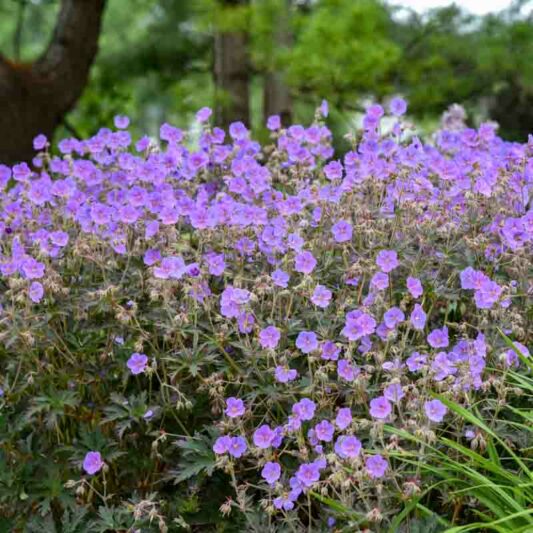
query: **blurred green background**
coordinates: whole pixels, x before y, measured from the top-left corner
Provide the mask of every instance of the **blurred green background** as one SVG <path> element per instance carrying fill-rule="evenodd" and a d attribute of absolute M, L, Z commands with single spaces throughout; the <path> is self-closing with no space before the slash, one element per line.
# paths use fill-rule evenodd
<path fill-rule="evenodd" d="M 67 135 L 87 136 L 94 133 L 102 126 L 111 126 L 114 114 L 128 114 L 135 132 L 155 134 L 164 120 L 183 127 L 189 125 L 197 108 L 224 104 L 224 92 L 217 89 L 214 75 L 219 33 L 244 35 L 247 55 L 246 79 L 249 89 L 250 110 L 248 120 L 261 138 L 269 90 L 281 91 L 290 121 L 309 121 L 322 98 L 329 100 L 331 126 L 345 132 L 368 98 L 381 101 L 396 93 L 408 98 L 410 114 L 423 128 L 433 126 L 442 112 L 454 101 L 465 106 L 473 124 L 491 117 L 500 124 L 500 132 L 505 138 L 524 140 L 533 129 L 533 20 L 531 2 L 516 0 L 504 11 L 483 16 L 471 15 L 456 5 L 420 13 L 393 4 L 371 0 L 108 0 L 100 40 L 100 48 L 83 95 L 56 133 L 56 137 Z M 60 2 L 52 0 L 0 0 L 0 51 L 13 61 L 31 61 L 45 49 L 55 24 Z"/>

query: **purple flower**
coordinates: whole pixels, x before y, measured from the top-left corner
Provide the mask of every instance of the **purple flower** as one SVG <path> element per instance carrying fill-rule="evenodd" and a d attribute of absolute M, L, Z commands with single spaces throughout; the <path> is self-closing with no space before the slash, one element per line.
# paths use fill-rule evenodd
<path fill-rule="evenodd" d="M 242 437 L 238 436 L 236 437 L 232 437 L 228 447 L 228 451 L 230 455 L 236 458 L 240 458 L 247 450 L 247 445 L 246 440 Z"/>
<path fill-rule="evenodd" d="M 396 116 L 401 116 L 406 113 L 407 108 L 407 104 L 405 100 L 399 97 L 393 97 L 389 103 L 389 109 L 391 113 Z"/>
<path fill-rule="evenodd" d="M 336 361 L 338 359 L 341 349 L 332 341 L 325 341 L 321 347 L 321 358 L 325 360 L 332 360 Z"/>
<path fill-rule="evenodd" d="M 327 420 L 323 420 L 314 427 L 315 437 L 320 441 L 331 442 L 335 430 L 333 425 Z"/>
<path fill-rule="evenodd" d="M 322 308 L 326 308 L 329 304 L 331 300 L 332 296 L 332 292 L 325 287 L 321 285 L 317 285 L 315 288 L 311 298 L 312 303 Z"/>
<path fill-rule="evenodd" d="M 114 124 L 117 129 L 127 129 L 130 123 L 130 119 L 126 116 L 122 116 L 118 115 L 114 117 Z"/>
<path fill-rule="evenodd" d="M 334 448 L 337 455 L 344 459 L 352 459 L 358 457 L 361 451 L 362 447 L 361 442 L 354 436 L 339 436 L 335 444 Z"/>
<path fill-rule="evenodd" d="M 292 405 L 292 412 L 298 419 L 302 421 L 311 420 L 314 416 L 315 411 L 316 407 L 315 403 L 309 399 L 305 398 Z"/>
<path fill-rule="evenodd" d="M 405 316 L 401 309 L 397 307 L 393 307 L 384 313 L 384 322 L 387 328 L 393 329 L 394 328 L 405 319 Z"/>
<path fill-rule="evenodd" d="M 39 282 L 32 282 L 29 289 L 29 296 L 31 300 L 35 303 L 39 303 L 43 297 L 44 293 L 44 289 L 42 284 Z"/>
<path fill-rule="evenodd" d="M 279 330 L 274 326 L 268 326 L 262 330 L 259 334 L 259 342 L 262 347 L 266 349 L 274 349 L 278 345 L 281 335 Z"/>
<path fill-rule="evenodd" d="M 280 287 L 285 288 L 288 286 L 288 282 L 290 278 L 289 274 L 279 269 L 274 271 L 271 275 L 271 277 L 275 285 Z"/>
<path fill-rule="evenodd" d="M 83 468 L 88 475 L 93 475 L 99 472 L 103 468 L 104 464 L 100 453 L 95 451 L 89 451 L 86 455 L 83 461 Z"/>
<path fill-rule="evenodd" d="M 518 367 L 520 362 L 520 359 L 516 350 L 514 349 L 510 349 L 503 353 L 505 362 L 507 366 L 511 366 Z M 515 349 L 516 347 L 523 357 L 529 357 L 530 353 L 528 349 L 522 344 L 516 341 L 513 342 Z"/>
<path fill-rule="evenodd" d="M 279 463 L 270 461 L 265 464 L 261 472 L 261 476 L 271 485 L 280 479 L 281 475 L 281 467 Z"/>
<path fill-rule="evenodd" d="M 425 412 L 428 419 L 434 422 L 441 422 L 444 418 L 447 412 L 447 408 L 439 399 L 435 399 L 430 401 L 425 402 L 424 407 Z"/>
<path fill-rule="evenodd" d="M 434 348 L 447 347 L 449 344 L 448 329 L 445 325 L 442 329 L 435 329 L 427 336 L 427 340 L 430 346 Z"/>
<path fill-rule="evenodd" d="M 497 283 L 489 279 L 487 279 L 482 282 L 480 289 L 476 290 L 474 296 L 476 307 L 479 309 L 490 309 L 499 299 L 503 290 Z"/>
<path fill-rule="evenodd" d="M 278 365 L 275 370 L 275 378 L 277 382 L 283 383 L 287 383 L 296 379 L 298 375 L 297 369 L 291 369 L 286 366 L 280 366 Z"/>
<path fill-rule="evenodd" d="M 327 179 L 332 181 L 341 179 L 343 174 L 343 168 L 342 164 L 338 161 L 330 161 L 324 168 L 324 173 Z"/>
<path fill-rule="evenodd" d="M 421 296 L 423 293 L 423 287 L 421 281 L 417 278 L 412 277 L 408 277 L 406 285 L 409 292 L 413 297 L 413 298 L 417 298 Z"/>
<path fill-rule="evenodd" d="M 325 118 L 327 118 L 329 113 L 329 108 L 328 103 L 325 99 L 323 100 L 322 100 L 319 110 L 320 114 Z"/>
<path fill-rule="evenodd" d="M 261 426 L 254 432 L 253 439 L 254 444 L 259 448 L 264 449 L 269 448 L 276 436 L 276 433 L 267 425 L 265 424 Z"/>
<path fill-rule="evenodd" d="M 365 462 L 366 471 L 370 478 L 374 479 L 383 477 L 388 468 L 388 461 L 381 456 L 380 454 L 376 454 L 367 458 Z"/>
<path fill-rule="evenodd" d="M 402 387 L 400 383 L 395 383 L 387 386 L 384 390 L 384 395 L 386 399 L 392 402 L 396 403 L 400 401 L 405 395 Z"/>
<path fill-rule="evenodd" d="M 340 243 L 345 242 L 351 240 L 352 236 L 352 226 L 347 220 L 341 220 L 334 224 L 331 231 L 335 241 Z"/>
<path fill-rule="evenodd" d="M 309 274 L 313 271 L 316 266 L 317 262 L 313 255 L 308 251 L 304 251 L 295 256 L 295 271 L 305 274 Z"/>
<path fill-rule="evenodd" d="M 392 411 L 392 407 L 389 401 L 386 397 L 380 396 L 370 401 L 370 414 L 373 418 L 382 419 L 386 419 L 390 415 Z"/>
<path fill-rule="evenodd" d="M 231 445 L 231 437 L 229 436 L 221 436 L 216 439 L 216 440 L 213 446 L 213 450 L 216 454 L 221 455 L 228 452 Z"/>
<path fill-rule="evenodd" d="M 281 120 L 279 115 L 273 115 L 267 118 L 267 128 L 271 131 L 275 131 L 280 129 L 281 127 Z"/>
<path fill-rule="evenodd" d="M 133 353 L 127 362 L 127 366 L 130 370 L 133 375 L 136 375 L 144 372 L 146 368 L 148 362 L 148 358 L 145 354 L 139 353 Z"/>
<path fill-rule="evenodd" d="M 382 272 L 388 273 L 395 269 L 399 265 L 397 252 L 393 250 L 383 250 L 378 253 L 376 260 L 376 264 L 381 268 Z"/>
<path fill-rule="evenodd" d="M 411 314 L 410 319 L 411 324 L 415 330 L 419 330 L 420 331 L 424 329 L 426 321 L 427 316 L 423 309 L 421 305 L 415 304 L 414 308 Z"/>
<path fill-rule="evenodd" d="M 245 412 L 245 406 L 243 400 L 233 397 L 231 397 L 226 400 L 226 406 L 225 413 L 229 418 L 234 418 L 242 416 Z"/>
<path fill-rule="evenodd" d="M 360 372 L 359 368 L 353 366 L 351 362 L 345 359 L 342 359 L 337 362 L 337 371 L 338 375 L 347 381 L 353 381 L 356 379 Z"/>
<path fill-rule="evenodd" d="M 296 473 L 296 477 L 299 482 L 305 487 L 310 487 L 316 482 L 320 479 L 320 469 L 318 465 L 314 463 L 307 463 L 301 464 Z"/>
<path fill-rule="evenodd" d="M 48 144 L 48 141 L 46 136 L 42 134 L 38 134 L 33 140 L 33 147 L 36 151 L 40 151 L 44 149 Z"/>
<path fill-rule="evenodd" d="M 351 408 L 340 408 L 337 413 L 336 420 L 335 418 L 335 423 L 340 430 L 344 430 L 351 424 L 352 420 Z"/>
<path fill-rule="evenodd" d="M 413 352 L 411 356 L 406 360 L 406 363 L 410 372 L 416 372 L 422 369 L 426 365 L 427 361 L 427 355 L 423 354 L 419 354 L 418 352 Z"/>
<path fill-rule="evenodd" d="M 22 270 L 27 279 L 38 279 L 44 277 L 45 267 L 44 265 L 33 258 L 29 258 L 24 260 L 22 264 Z"/>
<path fill-rule="evenodd" d="M 356 341 L 375 332 L 376 328 L 376 320 L 370 315 L 358 310 L 347 312 L 345 326 L 342 331 L 342 334 L 347 337 L 351 341 Z"/>
<path fill-rule="evenodd" d="M 308 354 L 314 351 L 318 348 L 318 341 L 317 337 L 315 333 L 311 331 L 303 331 L 298 334 L 296 341 L 296 347 L 300 349 L 303 353 Z"/>
<path fill-rule="evenodd" d="M 380 271 L 373 275 L 370 281 L 370 287 L 379 291 L 388 288 L 389 284 L 389 278 L 388 274 Z"/>
<path fill-rule="evenodd" d="M 208 121 L 210 117 L 212 114 L 212 110 L 208 107 L 202 107 L 196 114 L 196 120 L 201 123 Z"/>

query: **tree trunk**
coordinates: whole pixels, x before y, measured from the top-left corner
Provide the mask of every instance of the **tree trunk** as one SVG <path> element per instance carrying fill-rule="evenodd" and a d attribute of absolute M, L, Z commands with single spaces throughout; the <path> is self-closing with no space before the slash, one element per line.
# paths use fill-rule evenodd
<path fill-rule="evenodd" d="M 223 29 L 216 32 L 214 42 L 214 76 L 216 105 L 215 116 L 217 125 L 226 128 L 231 122 L 241 121 L 250 126 L 249 91 L 250 75 L 248 49 L 248 36 L 246 32 L 240 30 L 236 31 L 230 31 Z M 223 3 L 225 7 L 241 4 L 247 2 L 225 0 Z"/>
<path fill-rule="evenodd" d="M 263 114 L 265 123 L 269 116 L 274 115 L 279 115 L 284 126 L 290 125 L 292 117 L 292 101 L 289 89 L 284 81 L 284 77 L 275 60 L 272 69 L 265 74 L 263 90 Z M 292 35 L 290 29 L 289 19 L 290 15 L 290 0 L 282 0 L 282 7 L 278 13 L 274 25 L 273 40 L 274 44 L 273 49 L 277 51 L 282 48 L 289 48 L 292 44 Z"/>
<path fill-rule="evenodd" d="M 14 63 L 0 56 L 0 163 L 12 163 L 31 159 L 34 154 L 32 143 L 33 138 L 41 133 L 50 138 L 56 128 L 62 121 L 64 116 L 76 103 L 87 83 L 90 67 L 96 55 L 105 0 L 62 0 L 61 6 L 56 25 L 50 44 L 44 54 L 32 64 L 23 65 Z"/>

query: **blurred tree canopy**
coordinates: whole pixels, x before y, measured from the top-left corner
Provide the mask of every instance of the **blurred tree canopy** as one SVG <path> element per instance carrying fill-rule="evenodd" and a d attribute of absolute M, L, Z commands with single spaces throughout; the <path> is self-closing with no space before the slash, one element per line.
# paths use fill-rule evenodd
<path fill-rule="evenodd" d="M 517 0 L 504 12 L 483 17 L 470 16 L 456 6 L 432 10 L 422 15 L 376 0 L 126 0 L 108 0 L 100 40 L 100 48 L 86 88 L 75 109 L 66 116 L 58 134 L 89 135 L 103 125 L 110 125 L 113 114 L 129 114 L 136 129 L 154 134 L 163 120 L 184 126 L 190 122 L 193 112 L 206 105 L 219 109 L 223 123 L 238 118 L 250 123 L 261 136 L 265 116 L 276 111 L 288 120 L 309 120 L 322 97 L 328 100 L 332 109 L 332 121 L 347 121 L 369 98 L 382 100 L 396 93 L 407 97 L 413 117 L 422 121 L 433 121 L 452 102 L 464 104 L 473 120 L 492 118 L 500 122 L 503 137 L 522 140 L 533 128 L 533 21 L 531 1 Z M 59 8 L 60 0 L 0 0 L 0 52 L 13 61 L 29 61 L 36 57 L 48 43 Z"/>

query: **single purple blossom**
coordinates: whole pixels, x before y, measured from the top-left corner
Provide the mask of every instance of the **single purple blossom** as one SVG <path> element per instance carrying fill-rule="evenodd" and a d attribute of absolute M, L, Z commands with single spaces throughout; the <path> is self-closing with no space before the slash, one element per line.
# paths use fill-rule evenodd
<path fill-rule="evenodd" d="M 269 461 L 264 466 L 261 472 L 261 476 L 271 485 L 280 479 L 281 475 L 281 467 L 279 463 L 275 462 Z"/>
<path fill-rule="evenodd" d="M 392 411 L 392 407 L 389 401 L 385 396 L 380 396 L 370 401 L 370 414 L 373 418 L 382 419 L 386 419 L 390 415 Z"/>
<path fill-rule="evenodd" d="M 425 402 L 424 407 L 425 412 L 428 419 L 434 422 L 438 423 L 442 421 L 447 412 L 447 408 L 439 399 L 435 399 L 430 401 Z"/>
<path fill-rule="evenodd" d="M 245 412 L 245 406 L 243 400 L 233 397 L 231 397 L 226 400 L 226 406 L 225 413 L 229 418 L 234 418 L 242 416 Z"/>
<path fill-rule="evenodd" d="M 382 272 L 388 273 L 395 269 L 399 264 L 397 252 L 393 250 L 383 250 L 378 253 L 376 260 L 376 263 L 380 268 Z"/>
<path fill-rule="evenodd" d="M 148 358 L 145 354 L 139 353 L 133 353 L 127 362 L 127 366 L 130 370 L 133 375 L 137 375 L 144 372 L 146 368 L 148 362 Z"/>
<path fill-rule="evenodd" d="M 365 463 L 366 471 L 370 478 L 374 479 L 383 477 L 388 468 L 388 461 L 379 454 L 377 454 L 366 458 Z"/>
<path fill-rule="evenodd" d="M 296 341 L 296 347 L 300 349 L 303 353 L 308 354 L 314 351 L 318 348 L 318 341 L 317 337 L 315 333 L 311 331 L 303 331 L 298 334 Z"/>
<path fill-rule="evenodd" d="M 88 475 L 93 475 L 99 472 L 103 468 L 104 464 L 100 452 L 94 451 L 89 451 L 86 455 L 83 461 L 83 468 Z"/>

